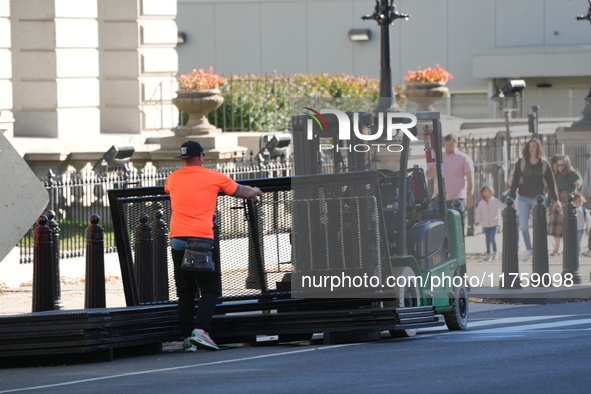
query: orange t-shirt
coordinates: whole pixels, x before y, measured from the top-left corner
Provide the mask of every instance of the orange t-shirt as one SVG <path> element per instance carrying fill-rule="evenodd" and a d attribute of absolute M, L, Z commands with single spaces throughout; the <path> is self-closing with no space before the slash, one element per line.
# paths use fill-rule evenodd
<path fill-rule="evenodd" d="M 218 193 L 221 191 L 228 195 L 232 195 L 238 189 L 238 184 L 226 175 L 214 170 L 208 169 L 201 166 L 186 166 L 168 175 L 164 190 L 170 195 L 172 212 L 169 237 L 196 237 L 213 238 L 213 218 L 216 207 Z"/>

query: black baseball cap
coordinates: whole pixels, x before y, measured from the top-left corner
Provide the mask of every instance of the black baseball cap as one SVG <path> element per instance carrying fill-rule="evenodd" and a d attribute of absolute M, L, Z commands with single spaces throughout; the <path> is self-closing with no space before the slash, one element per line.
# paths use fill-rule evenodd
<path fill-rule="evenodd" d="M 185 141 L 181 146 L 180 151 L 181 155 L 174 157 L 184 159 L 199 156 L 203 153 L 203 149 L 200 143 L 195 141 Z"/>

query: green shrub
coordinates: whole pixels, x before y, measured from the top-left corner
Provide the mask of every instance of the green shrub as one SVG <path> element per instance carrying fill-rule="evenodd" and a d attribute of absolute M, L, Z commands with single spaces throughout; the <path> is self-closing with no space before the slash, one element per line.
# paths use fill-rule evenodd
<path fill-rule="evenodd" d="M 227 82 L 221 88 L 224 99 L 222 106 L 208 115 L 210 122 L 226 131 L 277 131 L 290 129 L 291 109 L 294 98 L 303 98 L 311 101 L 318 98 L 327 99 L 338 99 L 339 109 L 351 111 L 369 111 L 379 94 L 379 80 L 375 78 L 345 74 L 297 74 L 289 76 L 263 75 L 225 75 Z M 403 105 L 402 87 L 394 86 L 394 92 L 399 104 Z M 347 100 L 364 97 L 364 101 Z"/>

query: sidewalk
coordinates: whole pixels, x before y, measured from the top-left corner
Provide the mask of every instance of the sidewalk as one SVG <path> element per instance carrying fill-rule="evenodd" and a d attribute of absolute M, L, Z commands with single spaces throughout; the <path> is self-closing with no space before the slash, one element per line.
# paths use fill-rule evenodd
<path fill-rule="evenodd" d="M 3 260 L 0 265 L 0 315 L 7 315 L 28 313 L 32 312 L 32 292 L 33 264 L 18 264 L 18 258 Z M 61 300 L 63 304 L 63 309 L 69 310 L 78 309 L 84 309 L 85 297 L 85 282 L 86 262 L 84 257 L 64 259 L 60 260 L 61 293 Z M 106 306 L 110 308 L 126 306 L 120 267 L 117 253 L 105 254 Z"/>
<path fill-rule="evenodd" d="M 485 243 L 484 233 L 465 238 L 467 259 L 467 276 L 472 281 L 468 297 L 477 302 L 486 299 L 500 299 L 507 302 L 532 304 L 564 302 L 580 299 L 591 299 L 591 258 L 582 256 L 578 267 L 583 283 L 574 286 L 526 287 L 519 289 L 500 289 L 499 285 L 502 269 L 502 261 L 500 255 L 496 261 L 484 261 Z M 0 315 L 30 313 L 32 309 L 32 290 L 33 264 L 22 264 L 14 263 L 8 264 L 6 259 L 0 266 Z M 65 309 L 83 309 L 85 289 L 85 257 L 80 258 L 65 259 L 60 262 L 61 290 L 61 298 Z M 126 305 L 117 253 L 105 254 L 106 300 L 107 307 L 121 307 Z M 559 278 L 563 266 L 562 255 L 549 258 L 549 275 L 546 280 Z M 528 280 L 532 272 L 532 259 L 527 262 L 519 261 L 519 273 Z M 502 234 L 498 234 L 497 239 L 498 250 L 502 252 Z M 548 244 L 551 248 L 553 241 L 549 238 Z M 526 249 L 521 245 L 520 250 Z"/>
<path fill-rule="evenodd" d="M 568 282 L 565 287 L 561 274 L 563 270 L 563 255 L 549 256 L 549 274 L 543 278 L 544 283 L 531 285 L 521 288 L 500 289 L 500 280 L 502 272 L 502 262 L 500 254 L 496 261 L 484 261 L 484 254 L 486 247 L 484 233 L 473 236 L 467 236 L 465 240 L 467 259 L 467 276 L 472 280 L 469 295 L 475 302 L 486 298 L 501 299 L 507 302 L 536 304 L 543 303 L 551 303 L 571 301 L 579 299 L 591 299 L 591 258 L 582 256 L 579 262 L 579 271 L 582 280 L 580 284 L 572 285 Z M 518 273 L 524 280 L 524 284 L 532 278 L 533 266 L 532 259 L 526 262 L 521 260 L 525 246 L 520 238 L 519 269 Z M 506 287 L 518 276 L 511 272 L 506 278 Z M 497 249 L 502 252 L 502 234 L 498 234 L 497 239 Z M 553 238 L 549 236 L 548 241 L 549 248 L 553 248 Z M 475 286 L 478 281 L 480 286 Z M 586 240 L 582 245 L 586 246 Z M 552 286 L 546 286 L 552 282 Z M 537 282 L 538 277 L 534 276 Z"/>

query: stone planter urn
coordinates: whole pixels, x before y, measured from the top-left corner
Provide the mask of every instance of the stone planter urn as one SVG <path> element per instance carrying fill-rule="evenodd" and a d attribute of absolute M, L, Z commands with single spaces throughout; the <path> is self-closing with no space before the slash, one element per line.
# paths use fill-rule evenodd
<path fill-rule="evenodd" d="M 425 82 L 406 82 L 405 84 L 404 93 L 407 98 L 413 102 L 417 103 L 418 107 L 417 111 L 434 111 L 433 103 L 448 95 L 449 89 L 444 82 L 435 83 Z"/>
<path fill-rule="evenodd" d="M 210 124 L 206 116 L 209 113 L 217 109 L 222 104 L 224 100 L 220 90 L 216 89 L 211 89 L 207 90 L 181 90 L 177 91 L 177 97 L 172 100 L 179 111 L 190 114 L 186 124 L 178 126 L 172 130 L 178 135 L 199 135 L 220 133 L 221 130 Z"/>

